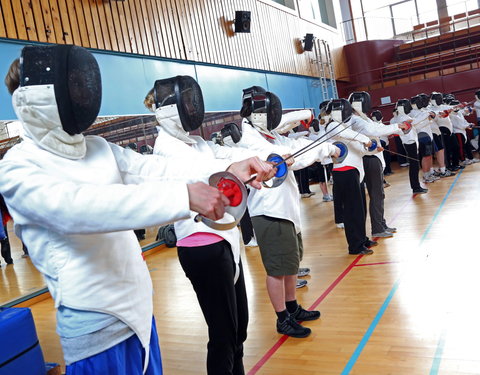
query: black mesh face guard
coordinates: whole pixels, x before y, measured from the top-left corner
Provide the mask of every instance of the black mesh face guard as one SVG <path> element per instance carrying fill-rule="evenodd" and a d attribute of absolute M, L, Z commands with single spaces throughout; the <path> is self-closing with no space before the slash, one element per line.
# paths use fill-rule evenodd
<path fill-rule="evenodd" d="M 253 86 L 243 90 L 242 103 L 242 107 L 240 111 L 240 115 L 244 118 L 249 117 L 253 113 L 262 113 L 266 112 L 263 109 L 267 107 L 267 98 L 266 91 L 263 87 L 257 86 Z"/>
<path fill-rule="evenodd" d="M 282 116 L 282 107 L 280 99 L 273 93 L 267 91 L 267 130 L 273 130 L 280 124 Z"/>
<path fill-rule="evenodd" d="M 349 101 L 345 99 L 341 98 L 343 99 L 335 99 L 330 102 L 327 107 L 326 112 L 329 115 L 331 115 L 335 112 L 340 112 L 341 114 L 341 119 L 339 118 L 335 118 L 335 122 L 336 121 L 342 120 L 339 122 L 343 122 L 346 121 L 351 117 L 353 112 L 352 107 Z"/>
<path fill-rule="evenodd" d="M 367 92 L 363 91 L 361 92 L 355 92 L 351 93 L 349 97 L 349 101 L 352 105 L 353 102 L 360 102 L 361 104 L 362 112 L 366 114 L 366 113 L 370 112 L 371 108 L 371 101 L 370 94 Z"/>
<path fill-rule="evenodd" d="M 451 101 L 456 99 L 454 94 L 449 93 L 445 93 L 441 96 L 443 97 L 443 102 L 446 104 L 450 104 Z"/>
<path fill-rule="evenodd" d="M 458 100 L 454 99 L 452 100 L 450 100 L 448 104 L 452 106 L 459 106 L 460 104 L 460 102 Z M 460 109 L 460 107 L 453 108 L 454 112 L 458 112 Z"/>
<path fill-rule="evenodd" d="M 422 107 L 422 98 L 418 95 L 411 97 L 410 101 L 411 105 L 416 105 L 418 109 L 421 109 Z"/>
<path fill-rule="evenodd" d="M 70 135 L 79 134 L 90 127 L 99 113 L 101 102 L 102 90 L 100 70 L 97 62 L 92 54 L 87 50 L 81 47 L 69 45 L 55 45 L 53 46 L 27 46 L 23 48 L 21 59 L 21 86 L 28 86 L 53 84 L 60 119 L 64 130 Z"/>
<path fill-rule="evenodd" d="M 475 92 L 475 96 L 479 98 L 480 98 L 480 90 L 479 90 Z"/>
<path fill-rule="evenodd" d="M 245 118 L 254 113 L 267 113 L 267 130 L 273 130 L 278 126 L 281 120 L 282 114 L 282 107 L 280 99 L 272 92 L 266 92 L 261 86 L 253 86 L 243 90 L 242 105 L 240 115 Z"/>
<path fill-rule="evenodd" d="M 382 121 L 383 117 L 382 113 L 380 111 L 376 110 L 374 111 L 373 111 L 371 115 L 372 119 L 374 119 L 374 120 L 379 122 Z"/>
<path fill-rule="evenodd" d="M 409 114 L 411 112 L 412 108 L 410 101 L 407 99 L 399 99 L 396 104 L 396 108 L 403 106 L 405 114 Z"/>
<path fill-rule="evenodd" d="M 418 95 L 420 99 L 421 103 L 421 107 L 418 108 L 427 108 L 429 104 L 430 99 L 428 95 L 423 93 Z"/>
<path fill-rule="evenodd" d="M 156 108 L 175 104 L 177 108 L 183 129 L 188 132 L 198 129 L 201 125 L 203 121 L 205 111 L 204 106 L 203 95 L 200 87 L 196 81 L 191 76 L 178 76 L 156 81 L 154 85 L 154 98 Z"/>
<path fill-rule="evenodd" d="M 235 144 L 239 142 L 241 140 L 242 134 L 242 133 L 240 129 L 236 123 L 227 123 L 221 130 L 220 132 L 222 139 L 226 139 L 225 138 L 230 136 L 232 140 Z"/>
<path fill-rule="evenodd" d="M 320 114 L 319 113 L 319 118 L 323 117 L 326 113 L 326 108 L 327 110 L 328 105 L 330 102 L 330 100 L 326 100 L 326 101 L 321 102 L 319 106 Z"/>
<path fill-rule="evenodd" d="M 443 105 L 443 95 L 440 93 L 432 93 L 430 97 L 430 99 L 435 101 L 435 102 L 439 107 L 442 103 Z"/>

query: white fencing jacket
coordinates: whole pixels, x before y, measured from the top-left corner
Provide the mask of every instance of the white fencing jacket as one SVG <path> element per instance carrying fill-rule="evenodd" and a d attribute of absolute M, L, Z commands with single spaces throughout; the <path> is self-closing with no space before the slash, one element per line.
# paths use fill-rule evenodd
<path fill-rule="evenodd" d="M 98 136 L 85 136 L 86 153 L 81 159 L 70 159 L 45 150 L 28 137 L 21 143 L 9 150 L 0 164 L 0 192 L 4 198 L 15 224 L 15 233 L 28 247 L 31 260 L 39 271 L 46 277 L 47 285 L 57 307 L 61 305 L 74 309 L 100 312 L 115 316 L 126 324 L 136 333 L 147 353 L 147 363 L 153 310 L 152 303 L 152 283 L 136 237 L 132 229 L 161 225 L 189 217 L 189 198 L 186 183 L 196 181 L 228 166 L 223 160 L 205 165 L 195 160 L 178 159 L 172 160 L 153 155 L 144 156 L 110 143 Z M 23 123 L 38 122 L 42 102 L 38 108 L 30 107 L 24 111 L 16 110 Z"/>
<path fill-rule="evenodd" d="M 433 140 L 432 125 L 431 125 L 434 121 L 429 119 L 429 110 L 422 108 L 423 109 L 413 108 L 409 114 L 409 115 L 413 120 L 412 124 L 415 128 L 418 136 L 420 133 L 424 133 L 428 135 Z"/>
<path fill-rule="evenodd" d="M 376 139 L 380 147 L 379 137 L 386 136 L 394 134 L 403 134 L 403 131 L 399 128 L 398 124 L 383 125 L 374 122 L 370 119 L 361 117 L 357 115 L 353 115 L 351 120 L 351 129 L 356 132 L 360 132 L 368 137 L 372 137 Z M 372 152 L 368 152 L 367 155 L 373 155 L 377 157 L 381 162 L 384 169 L 386 165 L 383 155 L 383 152 L 374 151 Z"/>
<path fill-rule="evenodd" d="M 404 134 L 403 132 L 399 135 L 401 140 L 403 144 L 411 144 L 416 143 L 417 139 L 417 135 L 416 128 L 413 126 L 408 134 Z M 403 122 L 409 120 L 413 120 L 409 115 L 402 113 L 404 114 L 398 114 L 396 117 L 396 122 Z"/>
<path fill-rule="evenodd" d="M 191 159 L 206 165 L 217 159 L 223 159 L 228 165 L 235 161 L 239 161 L 258 154 L 245 149 L 217 145 L 210 141 L 205 141 L 202 137 L 189 135 L 196 143 L 189 145 L 182 141 L 172 136 L 160 126 L 157 128 L 159 132 L 154 147 L 154 154 L 163 156 L 174 159 L 180 157 Z M 223 238 L 230 243 L 234 259 L 237 266 L 237 271 L 240 271 L 238 266 L 240 259 L 240 243 L 239 230 L 236 228 L 224 231 L 219 231 L 211 228 L 202 223 L 198 223 L 193 220 L 197 213 L 190 210 L 190 218 L 178 221 L 174 223 L 177 240 L 180 240 L 193 234 L 198 232 L 213 233 Z M 226 214 L 224 218 L 218 222 L 230 222 L 234 220 L 230 215 Z M 239 272 L 235 272 L 235 283 L 239 275 Z M 208 183 L 208 175 L 203 182 Z M 263 154 L 264 158 L 269 155 Z"/>
<path fill-rule="evenodd" d="M 427 108 L 431 111 L 435 112 L 437 114 L 433 122 L 436 123 L 437 127 L 439 128 L 443 127 L 448 129 L 451 132 L 453 132 L 453 129 L 451 121 L 449 117 L 450 116 L 444 117 L 440 116 L 439 113 L 440 113 L 451 108 L 450 106 L 443 104 L 439 106 L 430 104 Z M 438 132 L 436 132 L 436 128 L 432 126 L 433 133 L 438 135 L 442 134 L 438 128 Z"/>
<path fill-rule="evenodd" d="M 464 118 L 464 114 L 460 111 L 456 112 L 452 111 L 449 116 L 453 127 L 453 132 L 456 133 L 463 134 L 463 135 L 467 140 L 466 128 L 470 127 L 470 123 Z"/>
<path fill-rule="evenodd" d="M 286 220 L 291 221 L 295 226 L 297 233 L 301 232 L 300 209 L 300 198 L 296 181 L 292 170 L 302 169 L 334 153 L 336 149 L 331 143 L 325 143 L 300 156 L 295 158 L 295 162 L 289 169 L 287 178 L 280 187 L 273 188 L 251 189 L 248 199 L 248 204 L 249 212 L 251 217 L 263 215 Z M 311 141 L 304 139 L 291 139 L 273 132 L 272 133 L 276 138 L 267 140 L 245 120 L 242 122 L 242 140 L 235 146 L 263 152 L 274 153 L 281 155 L 293 153 L 304 146 L 311 144 Z"/>
<path fill-rule="evenodd" d="M 348 154 L 342 163 L 334 163 L 333 169 L 345 167 L 347 166 L 356 168 L 359 173 L 359 181 L 363 181 L 365 171 L 364 173 L 363 161 L 362 157 L 367 154 L 364 144 L 369 143 L 370 138 L 363 134 L 352 130 L 345 124 L 338 125 L 340 124 L 337 122 L 333 121 L 326 125 L 325 131 L 332 132 L 328 135 L 332 135 L 334 141 L 344 142 L 348 149 Z"/>

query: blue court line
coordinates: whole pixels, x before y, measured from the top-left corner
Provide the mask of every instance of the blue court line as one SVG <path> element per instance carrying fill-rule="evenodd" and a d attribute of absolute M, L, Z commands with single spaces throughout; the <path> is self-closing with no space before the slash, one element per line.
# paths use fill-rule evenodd
<path fill-rule="evenodd" d="M 401 278 L 398 278 L 374 319 L 346 365 L 341 374 L 341 375 L 345 375 L 349 374 L 374 331 L 397 290 L 400 284 Z M 459 178 L 463 170 L 460 171 L 453 182 L 450 187 L 438 208 L 426 230 L 424 231 L 419 244 L 420 246 L 426 238 L 434 223 L 438 217 L 441 211 Z M 438 346 L 435 358 L 437 360 L 437 353 L 440 352 L 440 357 L 438 360 L 438 366 L 440 363 L 442 354 Z M 442 350 L 443 352 L 443 345 Z"/>
<path fill-rule="evenodd" d="M 443 330 L 437 344 L 437 348 L 435 354 L 434 359 L 430 373 L 430 375 L 434 375 L 438 374 L 439 369 L 442 358 L 444 348 L 446 339 L 446 330 Z"/>

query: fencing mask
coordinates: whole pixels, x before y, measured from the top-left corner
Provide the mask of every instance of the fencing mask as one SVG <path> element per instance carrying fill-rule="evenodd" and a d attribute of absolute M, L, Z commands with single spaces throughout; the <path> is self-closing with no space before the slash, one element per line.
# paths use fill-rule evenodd
<path fill-rule="evenodd" d="M 412 106 L 412 108 L 420 109 L 423 108 L 423 101 L 419 94 L 415 96 L 411 97 L 410 102 Z"/>
<path fill-rule="evenodd" d="M 327 106 L 326 113 L 331 116 L 333 120 L 339 123 L 348 121 L 352 115 L 352 106 L 348 100 L 341 98 L 343 99 L 335 99 L 330 102 Z"/>
<path fill-rule="evenodd" d="M 381 112 L 382 111 L 376 110 L 372 112 L 371 115 L 372 120 L 376 121 L 377 122 L 381 123 L 383 119 L 383 116 Z"/>
<path fill-rule="evenodd" d="M 360 92 L 354 92 L 350 94 L 348 101 L 350 102 L 353 109 L 360 114 L 365 114 L 371 111 L 371 100 L 370 95 L 368 92 L 362 91 Z"/>
<path fill-rule="evenodd" d="M 216 144 L 223 146 L 228 146 L 232 147 L 241 140 L 242 135 L 242 131 L 236 123 L 226 123 L 220 131 L 212 133 L 210 137 L 210 141 L 214 142 Z"/>
<path fill-rule="evenodd" d="M 282 107 L 280 99 L 273 92 L 268 92 L 263 88 L 259 86 L 253 86 L 243 90 L 242 103 L 242 107 L 240 111 L 241 116 L 248 119 L 256 129 L 265 134 L 272 137 L 271 131 L 275 129 L 280 124 L 282 116 Z"/>
<path fill-rule="evenodd" d="M 432 104 L 439 106 L 442 104 L 443 104 L 443 96 L 441 93 L 437 92 L 432 92 L 430 96 L 430 100 Z"/>
<path fill-rule="evenodd" d="M 418 95 L 421 101 L 422 105 L 421 109 L 422 108 L 427 108 L 429 104 L 430 100 L 428 95 L 424 93 L 423 93 L 418 94 Z"/>
<path fill-rule="evenodd" d="M 200 87 L 196 81 L 190 76 L 178 76 L 155 81 L 154 88 L 154 97 L 156 109 L 171 105 L 175 105 L 183 128 L 187 132 L 195 130 L 200 127 L 203 121 L 205 112 L 202 92 Z"/>
<path fill-rule="evenodd" d="M 410 101 L 407 99 L 399 99 L 396 104 L 396 107 L 395 107 L 399 114 L 404 114 L 408 115 L 411 112 L 412 108 Z"/>
<path fill-rule="evenodd" d="M 91 126 L 97 116 L 100 109 L 102 92 L 101 79 L 98 63 L 89 51 L 81 47 L 70 45 L 55 45 L 53 46 L 27 46 L 23 48 L 20 61 L 21 78 L 20 86 L 53 85 L 54 93 L 60 119 L 64 131 L 71 135 L 80 134 Z"/>

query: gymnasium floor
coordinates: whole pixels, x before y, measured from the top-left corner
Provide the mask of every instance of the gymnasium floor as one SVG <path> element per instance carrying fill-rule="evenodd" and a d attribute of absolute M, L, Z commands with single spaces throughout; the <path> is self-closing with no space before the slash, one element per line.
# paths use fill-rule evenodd
<path fill-rule="evenodd" d="M 407 374 L 480 374 L 480 327 L 479 323 L 480 309 L 478 287 L 480 283 L 478 238 L 480 205 L 480 163 L 469 166 L 457 176 L 440 180 L 429 186 L 430 190 L 426 195 L 412 196 L 408 181 L 408 171 L 394 163 L 395 174 L 386 178 L 392 184 L 386 191 L 386 216 L 388 225 L 398 227 L 398 233 L 392 239 L 381 239 L 372 256 L 348 256 L 343 230 L 333 224 L 333 203 L 322 203 L 318 186 L 312 186 L 315 196 L 301 201 L 303 217 L 303 236 L 306 250 L 302 266 L 311 268 L 308 287 L 298 290 L 298 300 L 306 308 L 319 308 L 323 314 L 320 320 L 306 323 L 314 332 L 307 339 L 295 339 L 277 334 L 275 330 L 275 315 L 267 297 L 264 281 L 265 276 L 257 247 L 246 248 L 243 258 L 250 310 L 249 336 L 245 344 L 245 367 L 249 374 L 281 375 L 302 374 L 361 374 L 368 375 Z M 175 249 L 165 248 L 147 258 L 155 288 L 154 303 L 164 365 L 165 375 L 205 374 L 206 342 L 206 326 L 193 291 L 178 262 Z M 54 330 L 55 313 L 51 299 L 32 306 L 42 347 L 47 361 L 62 363 L 59 341 Z"/>

